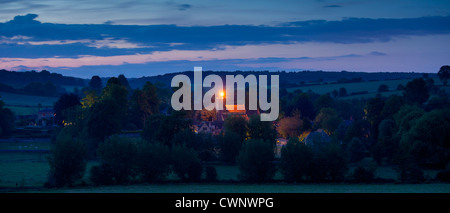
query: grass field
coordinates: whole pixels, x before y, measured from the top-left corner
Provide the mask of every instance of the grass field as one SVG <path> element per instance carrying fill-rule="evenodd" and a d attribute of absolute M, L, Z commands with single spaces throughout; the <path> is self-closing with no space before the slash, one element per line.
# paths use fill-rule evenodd
<path fill-rule="evenodd" d="M 33 191 L 35 192 L 68 193 L 450 193 L 450 184 L 284 184 L 280 184 L 147 184 L 139 185 L 117 186 L 90 187 L 71 189 L 65 189 L 38 191 Z"/>
<path fill-rule="evenodd" d="M 401 91 L 395 91 L 398 85 L 401 84 L 404 86 L 412 79 L 402 79 L 400 80 L 373 81 L 364 82 L 350 83 L 327 84 L 308 86 L 292 88 L 287 89 L 288 92 L 292 92 L 298 89 L 302 90 L 304 93 L 310 90 L 315 93 L 322 94 L 330 93 L 334 90 L 339 91 L 340 88 L 346 88 L 348 94 L 356 92 L 368 91 L 368 94 L 357 95 L 345 97 L 348 98 L 363 98 L 372 97 L 376 95 L 378 88 L 381 84 L 386 84 L 389 88 L 389 92 L 381 93 L 388 97 L 390 93 L 395 94 L 401 94 Z M 442 85 L 442 82 L 437 78 L 433 78 L 435 85 Z"/>
<path fill-rule="evenodd" d="M 9 108 L 17 115 L 26 115 L 37 114 L 38 108 L 38 104 L 41 104 L 42 108 L 53 108 L 53 104 L 58 100 L 58 97 L 31 96 L 27 95 L 16 94 L 14 93 L 0 92 L 0 99 L 5 103 L 5 107 Z"/>
<path fill-rule="evenodd" d="M 170 182 L 161 184 L 145 184 L 114 186 L 90 186 L 88 172 L 91 167 L 97 164 L 97 162 L 89 162 L 87 166 L 85 175 L 82 180 L 89 185 L 84 187 L 79 186 L 74 188 L 52 189 L 47 189 L 42 187 L 46 180 L 50 168 L 46 159 L 47 154 L 37 153 L 0 153 L 0 191 L 37 192 L 102 193 L 150 193 L 154 192 L 163 193 L 195 193 L 199 192 L 224 193 L 336 193 L 358 193 L 362 192 L 383 193 L 450 193 L 450 184 L 433 183 L 425 184 L 396 184 L 392 183 L 386 184 L 294 184 L 281 183 L 257 184 L 228 183 L 227 181 L 237 181 L 239 171 L 236 166 L 231 166 L 219 165 L 215 166 L 221 183 L 190 184 L 186 184 Z M 378 167 L 376 173 L 377 177 L 389 179 L 397 179 L 397 172 L 391 167 Z M 438 171 L 424 171 L 429 178 L 434 178 Z M 277 173 L 274 178 L 276 180 L 282 180 L 281 174 Z"/>

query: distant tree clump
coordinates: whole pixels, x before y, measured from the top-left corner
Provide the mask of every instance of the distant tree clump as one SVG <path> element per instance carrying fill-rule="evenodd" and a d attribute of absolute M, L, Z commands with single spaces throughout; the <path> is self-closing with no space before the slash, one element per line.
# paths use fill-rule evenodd
<path fill-rule="evenodd" d="M 33 82 L 28 84 L 23 88 L 23 92 L 26 94 L 40 96 L 57 96 L 57 87 L 51 82 L 42 83 L 40 82 Z"/>
<path fill-rule="evenodd" d="M 377 91 L 380 92 L 385 92 L 389 91 L 389 87 L 385 84 L 381 84 L 381 86 L 380 84 Z"/>
<path fill-rule="evenodd" d="M 333 107 L 334 102 L 332 98 L 331 98 L 329 94 L 325 94 L 320 96 L 319 96 L 314 103 L 314 106 L 316 110 L 319 110 L 323 108 L 328 108 Z"/>
<path fill-rule="evenodd" d="M 347 92 L 346 88 L 343 87 L 339 89 L 339 97 L 343 97 L 347 96 Z"/>

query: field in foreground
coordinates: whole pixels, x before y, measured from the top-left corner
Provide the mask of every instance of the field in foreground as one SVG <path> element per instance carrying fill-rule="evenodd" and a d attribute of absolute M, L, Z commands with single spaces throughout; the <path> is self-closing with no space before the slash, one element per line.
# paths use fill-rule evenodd
<path fill-rule="evenodd" d="M 450 193 L 450 184 L 438 183 L 414 184 L 397 184 L 393 183 L 379 184 L 350 184 L 346 183 L 336 184 L 290 184 L 281 182 L 262 184 L 250 184 L 236 183 L 239 172 L 237 166 L 215 165 L 220 183 L 205 183 L 185 184 L 173 182 L 169 182 L 161 184 L 144 184 L 112 186 L 92 186 L 88 176 L 90 168 L 98 163 L 90 161 L 87 166 L 83 182 L 88 184 L 85 186 L 78 186 L 74 188 L 52 189 L 47 189 L 43 187 L 46 180 L 49 169 L 49 165 L 46 159 L 48 154 L 43 153 L 21 152 L 0 152 L 0 192 L 35 192 L 68 193 Z M 49 148 L 49 143 L 32 141 L 34 142 L 22 142 L 20 145 L 12 142 L 6 142 L 0 143 L 0 149 L 32 149 L 37 148 L 42 149 Z M 390 179 L 397 179 L 398 175 L 394 168 L 387 166 L 379 166 L 376 171 L 376 176 L 381 178 Z M 437 170 L 425 170 L 425 174 L 428 179 L 432 179 L 436 176 Z M 282 181 L 282 175 L 278 172 L 274 178 L 277 181 Z"/>
<path fill-rule="evenodd" d="M 278 184 L 148 184 L 140 185 L 118 186 L 110 186 L 63 189 L 52 190 L 30 191 L 28 192 L 74 193 L 450 193 L 450 184 L 283 184 Z"/>

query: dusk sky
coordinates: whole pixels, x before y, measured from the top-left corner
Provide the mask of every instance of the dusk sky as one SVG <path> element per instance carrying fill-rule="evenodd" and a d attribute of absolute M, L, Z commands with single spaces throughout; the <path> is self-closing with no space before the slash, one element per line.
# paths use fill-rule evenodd
<path fill-rule="evenodd" d="M 89 78 L 94 75 L 105 77 L 123 74 L 127 77 L 137 77 L 192 70 L 194 66 L 202 66 L 204 70 L 245 70 L 296 71 L 305 70 L 387 72 L 419 72 L 436 73 L 442 65 L 450 65 L 450 0 L 371 0 L 316 0 L 300 1 L 288 0 L 268 1 L 256 0 L 245 1 L 229 0 L 180 1 L 162 0 L 147 1 L 141 0 L 115 0 L 109 1 L 87 0 L 72 1 L 50 0 L 0 0 L 0 69 L 19 71 L 26 70 L 46 70 L 71 76 Z"/>

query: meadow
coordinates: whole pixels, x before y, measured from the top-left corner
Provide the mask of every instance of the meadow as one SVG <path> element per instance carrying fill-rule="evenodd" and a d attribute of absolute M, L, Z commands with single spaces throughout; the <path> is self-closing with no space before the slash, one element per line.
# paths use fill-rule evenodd
<path fill-rule="evenodd" d="M 38 105 L 41 104 L 41 109 L 48 108 L 53 108 L 53 104 L 58 100 L 58 97 L 31 96 L 5 92 L 0 92 L 0 99 L 5 103 L 5 107 L 11 109 L 15 115 L 26 115 L 37 114 L 38 110 Z"/>
<path fill-rule="evenodd" d="M 304 93 L 310 90 L 315 93 L 322 94 L 330 93 L 334 90 L 338 91 L 342 87 L 346 89 L 349 96 L 343 98 L 345 99 L 362 98 L 368 98 L 376 96 L 378 88 L 382 83 L 388 86 L 389 90 L 390 91 L 381 93 L 385 96 L 388 96 L 394 94 L 401 95 L 401 91 L 396 90 L 398 85 L 400 84 L 404 86 L 412 79 L 401 79 L 399 80 L 372 81 L 359 82 L 353 83 L 332 83 L 316 85 L 308 85 L 300 87 L 288 88 L 287 91 L 292 92 L 298 89 L 302 90 Z M 437 78 L 432 78 L 435 85 L 442 85 L 442 82 Z M 353 95 L 349 95 L 352 93 L 359 92 L 363 91 L 367 91 L 367 94 Z"/>
<path fill-rule="evenodd" d="M 27 192 L 38 193 L 42 192 L 59 193 L 368 193 L 450 193 L 450 184 L 432 182 L 420 184 L 376 183 L 371 184 L 331 183 L 302 183 L 298 184 L 286 183 L 282 181 L 282 175 L 278 172 L 274 178 L 275 182 L 263 184 L 247 184 L 238 182 L 238 178 L 239 171 L 237 166 L 215 165 L 217 172 L 219 181 L 216 183 L 180 183 L 174 178 L 169 176 L 170 181 L 159 184 L 140 184 L 109 186 L 94 186 L 90 183 L 88 172 L 90 168 L 98 163 L 94 161 L 88 162 L 85 174 L 81 181 L 77 182 L 77 186 L 72 188 L 50 189 L 44 188 L 43 186 L 47 179 L 47 175 L 50 168 L 47 161 L 48 154 L 42 153 L 20 152 L 0 152 L 0 191 L 7 192 Z M 377 167 L 376 175 L 377 177 L 389 179 L 397 179 L 397 174 L 394 168 L 387 166 Z M 433 179 L 438 171 L 428 170 L 424 172 L 429 179 Z"/>

